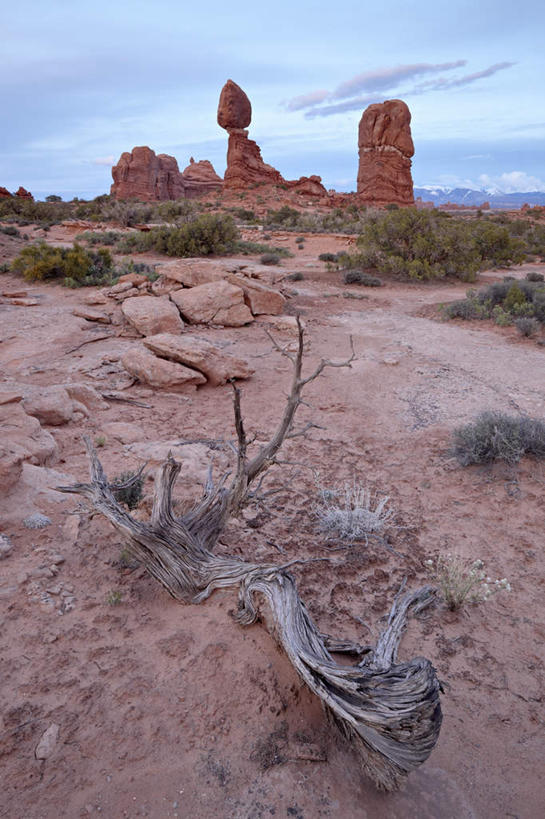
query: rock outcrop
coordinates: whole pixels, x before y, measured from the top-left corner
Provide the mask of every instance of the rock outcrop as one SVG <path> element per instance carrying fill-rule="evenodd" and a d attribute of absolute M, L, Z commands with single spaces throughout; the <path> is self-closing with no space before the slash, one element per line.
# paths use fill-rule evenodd
<path fill-rule="evenodd" d="M 144 340 L 144 345 L 156 355 L 176 362 L 197 370 L 204 374 L 211 385 L 215 386 L 224 384 L 231 379 L 242 379 L 250 377 L 254 371 L 245 360 L 231 356 L 204 338 L 193 336 L 182 336 L 165 333 L 149 337 Z"/>
<path fill-rule="evenodd" d="M 33 197 L 31 193 L 23 187 L 21 185 L 16 192 L 14 197 L 16 197 L 29 200 L 33 200 Z"/>
<path fill-rule="evenodd" d="M 0 198 L 12 198 L 12 194 L 4 187 L 0 185 Z"/>
<path fill-rule="evenodd" d="M 383 103 L 370 105 L 363 113 L 359 126 L 359 164 L 357 184 L 357 193 L 363 202 L 374 205 L 381 206 L 392 203 L 403 206 L 414 205 L 413 183 L 411 173 L 411 160 L 414 150 L 410 127 L 411 117 L 408 106 L 402 100 L 388 100 Z"/>
<path fill-rule="evenodd" d="M 137 331 L 146 336 L 162 333 L 181 333 L 183 329 L 183 322 L 175 305 L 166 298 L 145 295 L 130 297 L 123 301 L 121 308 L 124 316 Z"/>
<path fill-rule="evenodd" d="M 184 170 L 182 174 L 185 190 L 185 196 L 188 198 L 195 198 L 212 191 L 220 191 L 223 186 L 223 181 L 220 176 L 216 173 L 212 163 L 207 160 L 203 160 L 196 162 L 191 156 L 190 163 Z"/>
<path fill-rule="evenodd" d="M 189 166 L 181 173 L 177 161 L 174 157 L 166 154 L 157 154 L 147 146 L 134 147 L 131 152 L 123 152 L 117 164 L 112 169 L 113 182 L 110 193 L 113 197 L 123 200 L 132 199 L 145 202 L 175 200 L 181 198 L 194 198 L 215 190 L 220 190 L 223 184 L 222 179 L 216 173 L 211 163 L 206 160 L 195 162 L 191 157 Z"/>
<path fill-rule="evenodd" d="M 177 306 L 185 319 L 191 324 L 214 324 L 224 326 L 242 326 L 253 321 L 252 313 L 244 301 L 244 293 L 241 288 L 225 281 L 221 280 L 189 288 L 185 288 L 171 292 L 170 297 Z"/>
<path fill-rule="evenodd" d="M 112 196 L 118 199 L 134 199 L 147 202 L 178 199 L 185 197 L 185 186 L 175 158 L 165 154 L 156 155 L 148 146 L 134 147 L 131 152 L 124 152 L 116 165 L 112 168 L 113 184 L 110 191 Z"/>
<path fill-rule="evenodd" d="M 206 377 L 199 372 L 174 362 L 159 358 L 144 348 L 131 348 L 122 357 L 122 364 L 129 374 L 152 387 L 160 388 L 190 386 L 197 386 L 206 383 Z"/>
<path fill-rule="evenodd" d="M 232 189 L 244 189 L 257 184 L 278 185 L 285 185 L 307 195 L 327 196 L 327 192 L 323 187 L 319 176 L 305 177 L 292 181 L 286 181 L 276 169 L 263 161 L 260 149 L 256 142 L 249 139 L 247 128 L 251 121 L 252 110 L 250 100 L 242 89 L 229 78 L 221 91 L 218 107 L 217 118 L 218 124 L 228 132 L 229 136 L 227 158 L 227 167 L 224 179 L 225 187 Z"/>

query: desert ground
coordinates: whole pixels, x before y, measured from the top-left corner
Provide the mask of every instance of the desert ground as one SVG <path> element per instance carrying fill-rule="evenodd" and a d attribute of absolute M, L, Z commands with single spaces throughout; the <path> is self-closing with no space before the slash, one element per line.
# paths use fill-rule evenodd
<path fill-rule="evenodd" d="M 492 578 L 508 578 L 513 590 L 452 613 L 440 602 L 411 620 L 400 649 L 401 659 L 421 655 L 431 660 L 444 687 L 442 732 L 431 756 L 398 793 L 382 794 L 361 773 L 356 757 L 325 718 L 319 702 L 303 684 L 262 623 L 244 628 L 234 623 L 235 593 L 219 590 L 201 605 L 178 604 L 137 565 L 126 564 L 121 536 L 77 496 L 58 493 L 54 487 L 87 480 L 88 466 L 82 435 L 100 442 L 99 454 L 109 477 L 148 464 L 144 498 L 136 514 L 148 515 L 155 469 L 170 450 L 183 465 L 176 493 L 181 508 L 198 496 L 210 462 L 218 473 L 227 467 L 228 451 L 209 442 L 234 440 L 232 388 L 228 385 L 157 390 L 133 381 L 120 365 L 120 357 L 139 340 L 129 326 L 96 324 L 72 313 L 89 293 L 43 282 L 26 284 L 9 272 L 0 276 L 0 292 L 27 291 L 21 302 L 5 296 L 0 302 L 0 396 L 74 382 L 92 386 L 103 399 L 61 426 L 43 426 L 54 438 L 58 455 L 51 465 L 24 464 L 22 479 L 0 499 L 0 531 L 14 547 L 0 565 L 2 636 L 1 817 L 28 819 L 89 816 L 260 819 L 267 817 L 387 819 L 535 819 L 543 815 L 545 736 L 543 723 L 544 657 L 543 462 L 526 458 L 517 466 L 461 467 L 450 454 L 451 430 L 487 409 L 543 416 L 545 392 L 544 347 L 492 322 L 443 321 L 439 305 L 464 296 L 465 284 L 388 282 L 379 289 L 343 285 L 341 274 L 317 260 L 319 253 L 347 248 L 347 236 L 310 235 L 298 251 L 293 233 L 275 233 L 271 241 L 294 250 L 273 273 L 287 298 L 286 315 L 300 315 L 305 325 L 305 368 L 309 371 L 323 358 L 339 361 L 349 357 L 351 336 L 356 357 L 350 368 L 328 369 L 309 386 L 296 423 L 314 422 L 306 435 L 288 441 L 281 453 L 285 464 L 270 471 L 267 485 L 279 491 L 229 524 L 220 548 L 251 560 L 285 563 L 294 559 L 329 558 L 295 564 L 291 570 L 310 613 L 324 632 L 372 644 L 405 577 L 410 589 L 428 581 L 424 561 L 444 552 L 483 560 Z M 276 428 L 290 384 L 290 362 L 275 350 L 266 330 L 282 345 L 294 345 L 293 323 L 278 316 L 237 328 L 185 327 L 251 363 L 255 375 L 239 383 L 246 427 L 257 448 Z M 328 541 L 316 526 L 319 489 L 354 481 L 388 498 L 394 514 L 386 539 L 344 544 Z M 58 725 L 58 739 L 44 760 L 35 758 L 36 747 L 51 724 Z M 48 242 L 71 242 L 74 236 L 58 225 L 48 233 Z M 19 251 L 16 241 L 2 236 L 2 261 Z M 39 514 L 50 520 L 42 529 L 22 525 Z M 501 279 L 505 270 L 481 274 L 479 283 Z M 536 264 L 513 268 L 512 275 L 521 278 Z M 301 271 L 301 280 L 286 280 L 285 275 Z"/>

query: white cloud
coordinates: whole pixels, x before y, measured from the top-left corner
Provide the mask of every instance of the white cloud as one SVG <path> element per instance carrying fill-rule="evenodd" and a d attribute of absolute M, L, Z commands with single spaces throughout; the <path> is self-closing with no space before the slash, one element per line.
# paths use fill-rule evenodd
<path fill-rule="evenodd" d="M 114 164 L 115 158 L 112 154 L 108 156 L 95 158 L 96 159 L 91 160 L 91 164 L 102 166 L 111 166 Z"/>
<path fill-rule="evenodd" d="M 516 171 L 505 172 L 498 176 L 491 176 L 487 174 L 481 174 L 479 177 L 479 187 L 485 189 L 490 193 L 498 191 L 506 193 L 524 192 L 541 191 L 545 191 L 545 181 L 533 176 L 529 175 L 522 171 Z"/>

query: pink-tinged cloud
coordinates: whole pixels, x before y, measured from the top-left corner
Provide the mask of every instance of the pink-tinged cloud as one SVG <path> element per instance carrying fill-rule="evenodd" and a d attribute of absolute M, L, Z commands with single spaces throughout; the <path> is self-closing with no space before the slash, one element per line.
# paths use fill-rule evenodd
<path fill-rule="evenodd" d="M 314 106 L 326 100 L 329 96 L 330 92 L 326 90 L 318 90 L 313 92 L 295 97 L 288 101 L 286 105 L 287 110 L 294 111 Z"/>
<path fill-rule="evenodd" d="M 331 99 L 345 99 L 363 91 L 382 91 L 396 87 L 402 82 L 423 74 L 455 69 L 467 64 L 467 60 L 459 60 L 451 62 L 438 64 L 429 64 L 425 63 L 396 66 L 360 74 L 340 84 L 331 94 Z"/>

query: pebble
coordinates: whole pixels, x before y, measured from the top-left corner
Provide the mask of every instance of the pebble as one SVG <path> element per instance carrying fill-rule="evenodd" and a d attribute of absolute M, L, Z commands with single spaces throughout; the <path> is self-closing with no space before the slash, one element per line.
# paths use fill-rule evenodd
<path fill-rule="evenodd" d="M 46 527 L 51 524 L 51 520 L 46 516 L 40 513 L 33 513 L 23 520 L 23 524 L 26 528 L 31 529 L 41 529 Z"/>
<path fill-rule="evenodd" d="M 50 559 L 53 564 L 57 565 L 61 564 L 65 562 L 65 558 L 62 554 L 56 553 L 52 555 Z"/>
<path fill-rule="evenodd" d="M 43 734 L 35 750 L 35 758 L 45 760 L 51 756 L 56 746 L 59 734 L 59 726 L 53 722 Z"/>

